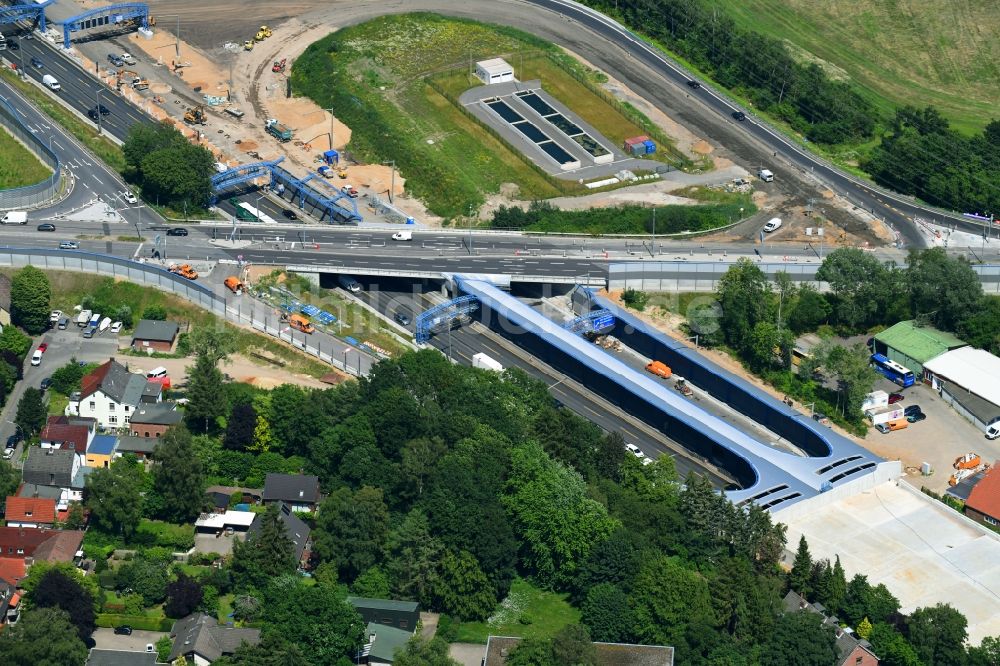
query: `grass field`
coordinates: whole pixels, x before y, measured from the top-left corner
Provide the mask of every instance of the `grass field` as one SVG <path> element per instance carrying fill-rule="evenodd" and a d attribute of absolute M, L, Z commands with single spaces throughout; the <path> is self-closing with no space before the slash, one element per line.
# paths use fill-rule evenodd
<path fill-rule="evenodd" d="M 458 628 L 456 642 L 486 643 L 488 635 L 530 638 L 550 638 L 566 625 L 580 623 L 580 612 L 566 601 L 566 595 L 542 590 L 522 579 L 516 579 L 513 583 L 509 595 L 487 621 L 462 623 Z"/>
<path fill-rule="evenodd" d="M 507 182 L 518 185 L 520 199 L 543 199 L 585 191 L 579 183 L 551 178 L 536 168 L 518 151 L 510 148 L 455 104 L 458 94 L 481 83 L 468 75 L 470 62 L 500 55 L 514 64 L 519 79 L 540 78 L 547 90 L 616 142 L 630 135 L 654 132 L 652 126 L 641 129 L 639 113 L 629 119 L 579 80 L 598 77 L 567 58 L 552 45 L 509 28 L 447 18 L 430 14 L 408 14 L 380 18 L 342 30 L 311 45 L 296 63 L 293 73 L 293 91 L 310 97 L 324 107 L 333 107 L 334 113 L 352 128 L 351 150 L 368 162 L 395 160 L 411 193 L 425 200 L 432 211 L 447 218 L 466 215 Z M 663 137 L 663 153 L 670 153 L 670 142 Z"/>
<path fill-rule="evenodd" d="M 980 131 L 992 118 L 1000 117 L 997 105 L 1000 100 L 1000 3 L 980 0 L 834 0 L 822 3 L 811 0 L 721 0 L 720 5 L 742 25 L 786 41 L 804 59 L 816 60 L 834 77 L 850 78 L 862 87 L 866 95 L 888 115 L 896 105 L 935 106 L 950 119 L 955 128 L 968 133 Z"/>
<path fill-rule="evenodd" d="M 40 182 L 49 177 L 52 172 L 48 167 L 39 161 L 37 157 L 20 142 L 5 130 L 0 130 L 0 189 L 10 189 L 34 184 Z"/>

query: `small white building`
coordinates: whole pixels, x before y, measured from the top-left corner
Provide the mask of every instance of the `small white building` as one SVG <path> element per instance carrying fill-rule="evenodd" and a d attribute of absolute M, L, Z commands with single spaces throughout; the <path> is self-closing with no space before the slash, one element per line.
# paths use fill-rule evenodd
<path fill-rule="evenodd" d="M 984 431 L 989 424 L 1000 417 L 1000 358 L 986 351 L 966 346 L 943 353 L 923 363 L 924 377 L 941 395 L 943 400 Z"/>
<path fill-rule="evenodd" d="M 510 82 L 515 80 L 513 68 L 503 58 L 495 58 L 487 60 L 476 62 L 476 76 L 486 84 L 493 84 L 506 82 Z"/>

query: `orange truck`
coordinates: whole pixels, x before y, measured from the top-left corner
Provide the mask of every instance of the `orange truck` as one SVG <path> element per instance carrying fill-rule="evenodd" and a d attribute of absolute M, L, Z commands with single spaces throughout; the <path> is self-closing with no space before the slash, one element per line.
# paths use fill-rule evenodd
<path fill-rule="evenodd" d="M 225 279 L 224 284 L 227 288 L 231 290 L 235 295 L 240 295 L 243 293 L 244 287 L 243 283 L 235 276 L 230 276 Z"/>
<path fill-rule="evenodd" d="M 169 271 L 190 280 L 194 280 L 198 278 L 198 274 L 189 264 L 178 265 L 174 264 L 169 267 Z"/>
<path fill-rule="evenodd" d="M 662 362 L 654 360 L 646 365 L 646 370 L 651 373 L 665 379 L 670 378 L 672 374 L 671 368 Z"/>
<path fill-rule="evenodd" d="M 290 326 L 295 329 L 307 334 L 311 334 L 316 330 L 308 319 L 300 315 L 294 314 L 290 316 L 288 321 Z"/>

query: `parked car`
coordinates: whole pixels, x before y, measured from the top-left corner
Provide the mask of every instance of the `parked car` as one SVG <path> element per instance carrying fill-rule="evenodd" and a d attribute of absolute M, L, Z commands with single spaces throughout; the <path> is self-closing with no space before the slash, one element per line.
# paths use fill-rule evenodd
<path fill-rule="evenodd" d="M 110 328 L 111 332 L 116 334 L 121 331 L 123 325 L 121 321 L 117 321 L 112 323 Z"/>
<path fill-rule="evenodd" d="M 126 64 L 131 66 L 137 63 L 136 59 L 129 53 L 122 53 L 119 58 Z"/>
<path fill-rule="evenodd" d="M 733 112 L 732 116 L 736 121 L 740 121 L 741 122 L 746 120 L 746 115 L 744 112 L 740 111 L 735 111 L 737 112 Z"/>
<path fill-rule="evenodd" d="M 12 459 L 15 452 L 15 448 L 8 448 L 4 450 L 3 457 L 4 460 L 8 460 Z"/>
<path fill-rule="evenodd" d="M 14 434 L 9 436 L 6 442 L 5 449 L 14 449 L 21 440 L 20 434 Z"/>
<path fill-rule="evenodd" d="M 48 344 L 43 342 L 38 347 L 38 351 L 44 354 L 47 350 Z"/>
<path fill-rule="evenodd" d="M 912 414 L 906 415 L 906 420 L 910 423 L 914 423 L 927 419 L 926 414 L 922 412 L 916 412 Z"/>
<path fill-rule="evenodd" d="M 107 59 L 113 66 L 118 67 L 124 67 L 125 63 L 119 55 L 115 54 L 108 54 Z"/>
<path fill-rule="evenodd" d="M 298 216 L 296 212 L 290 209 L 283 209 L 282 214 L 286 219 L 293 220 L 297 220 Z"/>
<path fill-rule="evenodd" d="M 55 225 L 50 223 L 43 223 L 36 226 L 37 231 L 52 232 L 56 231 Z"/>
<path fill-rule="evenodd" d="M 69 249 L 74 250 L 79 249 L 79 243 L 75 241 L 62 241 L 58 244 L 60 249 Z"/>
<path fill-rule="evenodd" d="M 184 228 L 172 228 L 167 231 L 167 236 L 188 236 L 188 230 Z"/>
<path fill-rule="evenodd" d="M 127 636 L 132 634 L 132 628 L 128 625 L 121 625 L 114 628 L 114 634 L 119 635 L 125 635 Z"/>
<path fill-rule="evenodd" d="M 901 401 L 905 400 L 905 395 L 901 393 L 890 393 L 888 399 L 888 404 L 894 404 Z"/>
<path fill-rule="evenodd" d="M 908 405 L 904 410 L 904 416 L 909 416 L 913 414 L 917 414 L 922 412 L 920 405 L 912 404 L 914 405 Z"/>
<path fill-rule="evenodd" d="M 39 366 L 41 363 L 43 354 L 40 350 L 36 350 L 33 354 L 31 360 L 31 366 Z"/>
<path fill-rule="evenodd" d="M 39 387 L 41 391 L 46 391 L 50 386 L 52 382 L 51 376 L 43 379 L 40 383 Z"/>

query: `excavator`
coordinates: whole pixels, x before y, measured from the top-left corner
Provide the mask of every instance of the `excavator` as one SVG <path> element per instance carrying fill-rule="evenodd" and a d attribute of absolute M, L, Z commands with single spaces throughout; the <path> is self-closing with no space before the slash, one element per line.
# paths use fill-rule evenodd
<path fill-rule="evenodd" d="M 259 42 L 263 40 L 272 36 L 272 30 L 267 26 L 263 24 L 255 36 L 255 40 Z"/>
<path fill-rule="evenodd" d="M 171 272 L 190 280 L 195 280 L 198 278 L 198 274 L 190 265 L 186 264 L 180 265 L 173 264 L 167 269 Z"/>
<path fill-rule="evenodd" d="M 255 42 L 252 40 L 246 40 L 243 45 L 245 51 L 252 51 L 254 47 Z"/>
<path fill-rule="evenodd" d="M 184 121 L 189 124 L 198 124 L 203 125 L 207 124 L 207 118 L 204 109 L 204 107 L 199 105 L 191 108 L 186 111 L 184 117 Z"/>
<path fill-rule="evenodd" d="M 272 72 L 277 73 L 284 73 L 286 69 L 287 57 L 279 61 L 275 60 L 272 67 Z"/>

